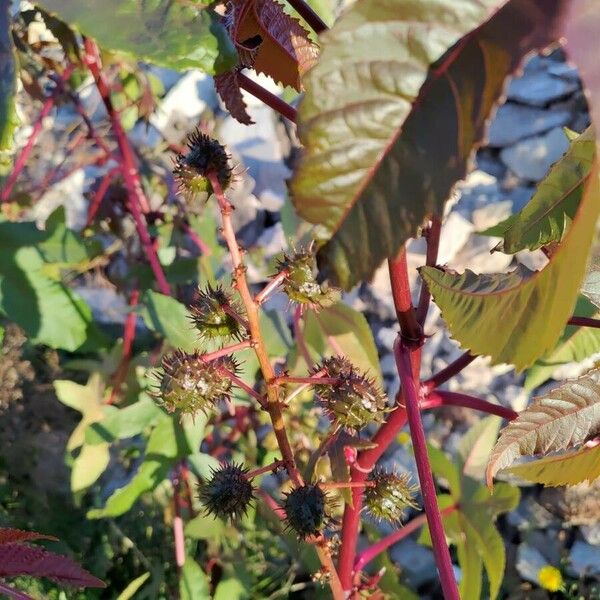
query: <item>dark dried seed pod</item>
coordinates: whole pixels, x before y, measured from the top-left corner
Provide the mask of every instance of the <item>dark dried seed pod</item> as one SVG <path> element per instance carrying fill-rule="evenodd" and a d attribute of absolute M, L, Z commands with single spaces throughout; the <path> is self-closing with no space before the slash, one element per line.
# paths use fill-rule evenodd
<path fill-rule="evenodd" d="M 303 539 L 310 536 L 317 535 L 325 528 L 330 519 L 327 510 L 327 497 L 323 490 L 316 484 L 310 484 L 295 488 L 286 495 L 284 503 L 284 509 L 286 513 L 286 521 L 288 528 L 296 532 L 299 537 Z"/>
<path fill-rule="evenodd" d="M 365 488 L 365 506 L 371 515 L 377 519 L 395 524 L 400 522 L 407 507 L 417 508 L 418 506 L 414 501 L 414 496 L 420 487 L 411 483 L 411 476 L 407 473 L 398 474 L 393 472 L 386 472 L 380 469 L 375 469 L 367 479 L 376 485 Z"/>
<path fill-rule="evenodd" d="M 236 374 L 238 367 L 233 357 L 221 357 L 206 363 L 201 360 L 199 352 L 188 354 L 178 349 L 173 353 L 164 357 L 162 361 L 162 373 L 158 374 L 159 384 L 156 394 L 167 411 L 194 415 L 199 412 L 207 414 L 219 402 L 231 397 L 232 383 L 230 379 L 222 374 L 221 367 Z"/>
<path fill-rule="evenodd" d="M 316 308 L 331 306 L 340 298 L 338 289 L 328 287 L 327 283 L 318 283 L 317 278 L 317 269 L 315 257 L 310 250 L 299 250 L 290 255 L 285 254 L 282 260 L 278 260 L 276 276 L 285 271 L 286 275 L 281 285 L 291 301 L 312 306 Z"/>
<path fill-rule="evenodd" d="M 244 334 L 244 329 L 241 325 L 225 308 L 239 314 L 240 308 L 221 287 L 213 288 L 209 285 L 205 291 L 199 291 L 198 297 L 189 309 L 190 318 L 202 337 L 209 339 L 219 338 L 234 339 L 241 339 Z"/>
<path fill-rule="evenodd" d="M 315 391 L 333 421 L 351 430 L 360 430 L 370 423 L 380 423 L 384 421 L 386 413 L 391 410 L 387 404 L 387 397 L 373 379 L 355 369 L 351 363 L 345 358 L 337 356 L 328 358 L 315 368 L 315 372 L 324 370 L 324 376 L 339 380 L 334 384 L 315 384 Z"/>
<path fill-rule="evenodd" d="M 199 193 L 204 192 L 213 193 L 212 187 L 208 178 L 208 173 L 215 173 L 222 189 L 226 189 L 232 180 L 232 170 L 229 164 L 229 157 L 224 147 L 219 142 L 196 130 L 188 136 L 187 143 L 189 150 L 186 154 L 180 154 L 176 157 L 173 172 L 182 193 L 188 197 L 192 197 Z"/>
<path fill-rule="evenodd" d="M 248 469 L 234 463 L 225 463 L 212 471 L 210 480 L 199 485 L 199 498 L 205 507 L 206 513 L 225 520 L 235 520 L 245 514 L 253 499 L 254 489 L 248 476 Z"/>

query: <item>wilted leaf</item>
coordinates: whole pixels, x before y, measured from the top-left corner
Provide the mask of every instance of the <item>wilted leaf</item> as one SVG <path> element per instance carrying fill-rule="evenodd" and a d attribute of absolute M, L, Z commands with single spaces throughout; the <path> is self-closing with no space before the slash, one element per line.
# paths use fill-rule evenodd
<path fill-rule="evenodd" d="M 234 118 L 243 124 L 249 125 L 254 123 L 247 111 L 247 109 L 238 80 L 238 70 L 228 72 L 215 76 L 214 81 L 216 90 L 223 101 L 227 109 Z"/>
<path fill-rule="evenodd" d="M 596 139 L 594 129 L 590 127 L 572 141 L 568 150 L 560 161 L 553 165 L 548 174 L 538 186 L 534 195 L 520 212 L 510 217 L 502 224 L 497 225 L 496 228 L 502 228 L 503 241 L 498 244 L 497 249 L 509 254 L 513 254 L 525 249 L 535 250 L 551 242 L 560 242 L 568 229 L 577 211 L 596 151 Z"/>
<path fill-rule="evenodd" d="M 600 208 L 600 195 L 597 164 L 595 164 L 577 213 L 569 230 L 548 264 L 540 271 L 532 271 L 521 265 L 511 273 L 478 275 L 469 270 L 460 276 L 435 267 L 422 267 L 420 271 L 453 337 L 464 347 L 476 354 L 491 356 L 493 363 L 510 363 L 520 370 L 529 366 L 555 346 L 575 305 L 586 268 L 587 260 Z"/>
<path fill-rule="evenodd" d="M 600 352 L 600 329 L 594 328 L 573 326 L 569 325 L 565 329 L 555 348 L 547 355 L 537 361 L 527 372 L 524 387 L 529 391 L 539 386 L 552 377 L 557 368 L 569 362 L 580 362 L 593 355 Z M 579 297 L 573 314 L 584 317 L 600 317 L 597 308 L 584 298 Z"/>
<path fill-rule="evenodd" d="M 238 48 L 243 66 L 251 66 L 256 70 L 272 77 L 276 82 L 293 87 L 299 91 L 301 88 L 300 77 L 316 62 L 317 48 L 310 40 L 307 32 L 296 19 L 287 14 L 277 0 L 233 0 L 232 5 L 232 19 L 231 34 Z"/>
<path fill-rule="evenodd" d="M 346 289 L 370 276 L 383 259 L 395 256 L 404 242 L 414 235 L 427 214 L 440 214 L 453 185 L 465 175 L 471 151 L 483 138 L 486 119 L 502 93 L 505 79 L 531 50 L 543 47 L 558 38 L 557 22 L 562 0 L 516 0 L 506 3 L 491 0 L 417 3 L 409 0 L 365 0 L 355 3 L 321 39 L 321 59 L 303 80 L 307 92 L 299 108 L 299 134 L 306 152 L 292 184 L 294 202 L 300 215 L 311 223 L 323 225 L 330 240 L 318 253 L 323 273 Z M 498 7 L 502 6 L 488 22 L 477 28 Z"/>
<path fill-rule="evenodd" d="M 494 475 L 501 469 L 511 465 L 519 456 L 529 456 L 562 450 L 581 444 L 600 433 L 600 369 L 596 369 L 579 378 L 566 383 L 538 398 L 503 430 L 491 456 L 487 470 L 487 480 L 490 485 Z"/>
<path fill-rule="evenodd" d="M 51 553 L 43 548 L 16 543 L 0 544 L 0 577 L 8 576 L 27 575 L 35 577 L 47 577 L 59 582 L 81 587 L 106 587 L 103 582 L 90 574 L 67 557 Z"/>
<path fill-rule="evenodd" d="M 554 456 L 546 457 L 523 464 L 511 467 L 508 472 L 535 483 L 551 486 L 575 485 L 587 481 L 591 482 L 600 476 L 600 444 L 590 448 L 585 447 L 575 451 L 564 453 Z"/>
<path fill-rule="evenodd" d="M 136 0 L 104 0 L 100 3 L 93 0 L 41 0 L 40 4 L 86 36 L 95 38 L 102 47 L 131 55 L 135 58 L 178 70 L 198 68 L 211 74 L 226 71 L 236 63 L 236 54 L 219 16 L 211 9 L 193 2 L 172 2 L 168 0 L 156 0 L 152 2 L 140 2 Z"/>

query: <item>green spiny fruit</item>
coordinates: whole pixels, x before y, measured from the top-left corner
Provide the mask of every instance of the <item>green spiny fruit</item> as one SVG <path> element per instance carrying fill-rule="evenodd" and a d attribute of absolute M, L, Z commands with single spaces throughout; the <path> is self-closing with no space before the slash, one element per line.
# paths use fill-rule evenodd
<path fill-rule="evenodd" d="M 308 250 L 299 250 L 290 255 L 285 254 L 283 258 L 278 262 L 276 275 L 285 272 L 286 276 L 281 285 L 291 301 L 317 308 L 332 306 L 339 298 L 339 293 L 337 289 L 329 288 L 327 284 L 318 282 L 316 261 L 313 253 Z"/>
<path fill-rule="evenodd" d="M 315 391 L 333 421 L 350 430 L 360 430 L 370 423 L 383 423 L 386 413 L 391 410 L 387 404 L 387 397 L 373 379 L 355 369 L 349 360 L 343 357 L 335 356 L 323 360 L 322 364 L 315 367 L 315 372 L 323 372 L 324 377 L 333 378 L 339 381 L 334 384 L 315 384 Z"/>
<path fill-rule="evenodd" d="M 208 413 L 219 402 L 231 397 L 232 383 L 228 377 L 224 376 L 221 370 L 223 368 L 235 373 L 238 367 L 234 359 L 226 356 L 218 358 L 206 363 L 202 361 L 199 353 L 188 354 L 178 349 L 173 353 L 164 357 L 162 363 L 163 372 L 159 377 L 159 388 L 156 392 L 167 411 L 194 415 L 198 412 Z"/>
<path fill-rule="evenodd" d="M 316 484 L 309 484 L 300 487 L 296 487 L 286 494 L 284 505 L 287 527 L 297 533 L 300 538 L 304 539 L 308 537 L 320 534 L 330 520 L 327 510 L 327 497 L 323 490 Z"/>
<path fill-rule="evenodd" d="M 223 463 L 216 469 L 212 469 L 211 477 L 209 481 L 199 484 L 199 497 L 205 507 L 206 513 L 225 520 L 235 520 L 246 514 L 248 507 L 253 499 L 254 489 L 248 476 L 248 469 L 234 463 Z"/>
<path fill-rule="evenodd" d="M 190 307 L 190 316 L 193 323 L 199 331 L 201 336 L 208 339 L 220 338 L 241 339 L 244 334 L 243 326 L 225 309 L 228 308 L 239 314 L 240 308 L 232 300 L 226 292 L 220 287 L 214 289 L 209 285 L 205 291 L 199 291 L 198 298 Z"/>
<path fill-rule="evenodd" d="M 179 154 L 176 158 L 173 173 L 179 184 L 180 190 L 186 197 L 193 197 L 197 194 L 203 192 L 213 193 L 212 187 L 208 178 L 208 173 L 215 173 L 222 190 L 226 189 L 232 180 L 232 170 L 229 164 L 229 157 L 222 144 L 197 130 L 188 136 L 187 143 L 189 150 L 186 154 Z"/>
<path fill-rule="evenodd" d="M 411 483 L 410 475 L 406 473 L 398 474 L 391 472 L 386 472 L 380 469 L 375 469 L 367 479 L 375 485 L 365 488 L 365 506 L 372 516 L 378 519 L 390 522 L 395 524 L 401 521 L 404 512 L 408 507 L 417 508 L 414 497 L 419 488 Z"/>

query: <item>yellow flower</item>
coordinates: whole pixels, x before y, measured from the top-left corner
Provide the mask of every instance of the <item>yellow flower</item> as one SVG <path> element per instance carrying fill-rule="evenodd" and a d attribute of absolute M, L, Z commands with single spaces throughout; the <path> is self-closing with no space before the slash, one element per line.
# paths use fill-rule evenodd
<path fill-rule="evenodd" d="M 539 584 L 545 589 L 553 592 L 561 590 L 563 587 L 563 581 L 561 573 L 556 567 L 550 565 L 546 565 L 539 570 L 538 575 Z"/>

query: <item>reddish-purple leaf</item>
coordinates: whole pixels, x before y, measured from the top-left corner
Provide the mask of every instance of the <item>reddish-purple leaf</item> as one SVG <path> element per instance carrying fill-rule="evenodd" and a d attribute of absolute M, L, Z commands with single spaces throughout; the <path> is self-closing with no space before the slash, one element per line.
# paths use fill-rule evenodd
<path fill-rule="evenodd" d="M 250 125 L 254 123 L 247 111 L 247 107 L 244 101 L 238 79 L 238 71 L 231 71 L 214 77 L 215 88 L 232 116 L 242 124 Z"/>
<path fill-rule="evenodd" d="M 10 543 L 29 541 L 40 539 L 55 541 L 59 541 L 55 537 L 42 534 L 36 532 L 10 528 L 0 528 L 0 545 Z"/>
<path fill-rule="evenodd" d="M 67 557 L 51 553 L 43 548 L 16 543 L 7 543 L 0 546 L 0 577 L 23 575 L 38 577 L 47 577 L 58 582 L 80 587 L 106 587 L 103 582 L 89 573 Z"/>

